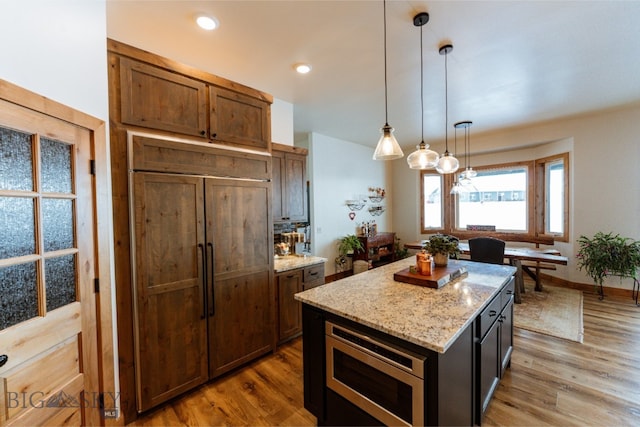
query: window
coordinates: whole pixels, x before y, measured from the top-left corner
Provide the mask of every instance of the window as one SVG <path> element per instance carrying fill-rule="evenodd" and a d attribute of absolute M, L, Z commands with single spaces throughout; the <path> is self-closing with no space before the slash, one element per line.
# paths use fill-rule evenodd
<path fill-rule="evenodd" d="M 550 236 L 559 241 L 568 241 L 569 196 L 568 191 L 569 186 L 568 153 L 564 153 L 532 161 L 476 167 L 477 174 L 470 185 L 461 185 L 462 190 L 455 196 L 450 194 L 456 176 L 450 175 L 440 175 L 433 171 L 422 171 L 421 176 L 421 230 L 423 234 L 437 232 L 451 233 L 465 239 L 465 233 L 476 235 L 484 230 L 490 233 L 505 233 L 521 235 L 522 239 L 545 236 Z"/>
<path fill-rule="evenodd" d="M 462 186 L 463 190 L 454 200 L 456 208 L 455 230 L 480 229 L 487 229 L 495 226 L 495 231 L 518 232 L 526 233 L 528 229 L 528 208 L 527 204 L 528 186 L 528 168 L 525 164 L 493 168 L 478 169 L 478 173 L 470 185 Z"/>
<path fill-rule="evenodd" d="M 443 176 L 435 172 L 431 173 L 423 172 L 421 175 L 421 193 L 422 197 L 421 210 L 421 228 L 423 233 L 431 232 L 444 229 L 444 215 L 443 180 Z"/>
<path fill-rule="evenodd" d="M 537 195 L 543 202 L 537 207 L 536 216 L 536 231 L 540 234 L 551 235 L 557 240 L 564 241 L 568 241 L 568 213 L 569 209 L 568 186 L 569 169 L 568 166 L 568 152 L 560 155 L 536 160 L 536 171 L 538 179 L 537 186 L 539 190 Z"/>

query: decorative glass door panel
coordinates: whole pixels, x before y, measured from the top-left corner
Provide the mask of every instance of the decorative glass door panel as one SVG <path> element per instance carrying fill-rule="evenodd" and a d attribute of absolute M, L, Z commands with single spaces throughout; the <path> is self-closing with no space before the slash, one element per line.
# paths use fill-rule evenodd
<path fill-rule="evenodd" d="M 73 190 L 73 150 L 70 144 L 25 133 L 8 128 L 0 127 L 0 206 L 3 225 L 0 229 L 0 275 L 2 279 L 0 301 L 3 315 L 0 321 L 1 330 L 76 301 L 76 264 L 75 255 L 78 250 L 75 243 L 74 226 L 75 221 L 74 202 L 76 197 Z"/>
<path fill-rule="evenodd" d="M 0 344 L 0 353 L 3 361 L 0 370 L 0 425 L 95 424 L 95 412 L 89 407 L 91 396 L 100 389 L 93 373 L 86 374 L 97 363 L 85 349 L 96 346 L 95 299 L 92 292 L 95 275 L 95 257 L 93 208 L 94 201 L 90 162 L 92 143 L 90 131 L 72 124 L 0 99 Z M 16 405 L 16 395 L 22 403 Z"/>

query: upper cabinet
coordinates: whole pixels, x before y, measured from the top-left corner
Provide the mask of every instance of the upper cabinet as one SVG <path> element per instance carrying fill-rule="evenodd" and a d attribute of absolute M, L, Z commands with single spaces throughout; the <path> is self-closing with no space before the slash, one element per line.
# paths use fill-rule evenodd
<path fill-rule="evenodd" d="M 308 216 L 306 164 L 307 150 L 302 148 L 272 143 L 272 177 L 273 181 L 272 200 L 274 222 L 308 222 Z"/>
<path fill-rule="evenodd" d="M 120 58 L 121 105 L 121 123 L 126 124 L 156 129 L 204 138 L 207 138 L 207 86 L 202 82 L 171 72 L 126 58 Z"/>
<path fill-rule="evenodd" d="M 270 108 L 267 102 L 232 91 L 216 87 L 210 87 L 210 139 L 218 142 L 249 146 L 247 147 L 263 150 L 269 148 L 270 132 Z"/>
<path fill-rule="evenodd" d="M 271 129 L 270 106 L 273 100 L 271 95 L 181 64 L 112 40 L 108 40 L 109 54 L 109 65 L 118 79 L 110 90 L 110 97 L 120 115 L 111 119 L 126 125 L 134 126 L 200 138 L 205 142 L 209 142 L 266 152 L 270 151 Z"/>

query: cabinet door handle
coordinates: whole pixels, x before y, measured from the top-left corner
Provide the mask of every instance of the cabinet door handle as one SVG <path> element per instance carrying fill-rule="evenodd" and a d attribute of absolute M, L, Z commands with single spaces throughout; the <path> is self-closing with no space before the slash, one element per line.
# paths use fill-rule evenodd
<path fill-rule="evenodd" d="M 491 317 L 493 317 L 497 315 L 497 312 L 494 310 L 490 310 L 489 315 Z"/>
<path fill-rule="evenodd" d="M 202 319 L 206 318 L 207 294 L 207 273 L 206 275 L 207 269 L 206 265 L 207 263 L 204 245 L 200 243 L 197 245 L 201 252 L 203 267 L 202 266 L 203 282 L 202 280 L 203 290 L 202 313 L 200 317 Z"/>
<path fill-rule="evenodd" d="M 295 275 L 293 274 L 289 275 L 287 275 L 286 278 L 289 279 L 293 278 Z"/>
<path fill-rule="evenodd" d="M 0 354 L 0 367 L 4 366 L 7 362 L 8 360 L 8 356 L 6 354 L 2 354 L 1 356 Z"/>
<path fill-rule="evenodd" d="M 215 274 L 214 265 L 214 247 L 212 243 L 208 241 L 207 245 L 210 251 L 211 257 L 210 256 L 211 266 L 211 304 L 209 312 L 209 317 L 213 317 L 215 313 L 215 294 L 214 289 L 215 291 L 214 283 L 215 285 L 214 272 Z"/>
<path fill-rule="evenodd" d="M 506 291 L 506 294 L 511 295 L 514 293 L 513 290 L 510 290 Z"/>
<path fill-rule="evenodd" d="M 318 272 L 311 272 L 310 274 L 311 276 L 315 276 L 318 275 Z"/>

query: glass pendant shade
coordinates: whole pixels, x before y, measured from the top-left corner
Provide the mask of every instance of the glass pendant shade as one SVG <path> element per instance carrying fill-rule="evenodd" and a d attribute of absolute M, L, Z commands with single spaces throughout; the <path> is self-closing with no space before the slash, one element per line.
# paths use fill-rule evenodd
<path fill-rule="evenodd" d="M 472 167 L 468 166 L 460 175 L 460 183 L 464 185 L 469 184 L 471 183 L 471 179 L 478 175 L 477 174 L 477 173 Z"/>
<path fill-rule="evenodd" d="M 420 169 L 418 170 L 433 169 L 437 165 L 439 158 L 438 153 L 434 151 L 429 149 L 429 145 L 422 142 L 417 146 L 416 145 L 417 150 L 410 154 L 407 158 L 407 162 L 411 170 L 412 169 Z"/>
<path fill-rule="evenodd" d="M 377 144 L 373 157 L 374 160 L 391 160 L 403 157 L 404 154 L 393 134 L 394 128 L 385 123 L 381 130 L 382 135 Z"/>
<path fill-rule="evenodd" d="M 451 191 L 450 189 L 450 194 L 452 195 L 456 195 L 462 192 L 463 190 L 461 185 L 456 181 L 452 187 Z"/>
<path fill-rule="evenodd" d="M 439 173 L 444 174 L 448 174 L 453 173 L 457 171 L 459 167 L 459 163 L 458 159 L 451 155 L 446 151 L 443 155 L 438 161 L 438 164 L 436 165 L 436 169 Z"/>

